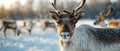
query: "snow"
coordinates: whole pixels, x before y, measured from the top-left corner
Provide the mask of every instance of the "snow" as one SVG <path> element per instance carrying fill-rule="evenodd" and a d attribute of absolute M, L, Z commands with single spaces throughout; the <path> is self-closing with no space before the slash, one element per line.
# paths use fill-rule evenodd
<path fill-rule="evenodd" d="M 25 32 L 26 33 L 21 33 L 20 36 L 16 37 L 13 37 L 14 33 L 11 31 L 7 31 L 7 38 L 5 38 L 2 32 L 3 31 L 0 31 L 1 35 L 0 33 L 0 51 L 59 51 L 59 45 L 58 40 L 57 33 L 54 29 L 50 28 L 48 28 L 45 30 L 42 29 L 39 25 L 40 24 L 36 24 L 33 29 L 32 32 L 32 34 L 27 33 Z M 84 20 L 86 21 L 80 21 L 77 23 L 77 27 L 81 25 L 82 24 L 88 24 L 92 26 L 93 26 L 93 21 L 87 20 L 88 21 Z M 20 26 L 22 26 L 23 22 L 22 24 L 23 21 L 17 21 L 17 24 Z M 26 31 L 23 29 L 22 29 L 22 30 Z M 8 35 L 9 33 L 9 37 Z"/>

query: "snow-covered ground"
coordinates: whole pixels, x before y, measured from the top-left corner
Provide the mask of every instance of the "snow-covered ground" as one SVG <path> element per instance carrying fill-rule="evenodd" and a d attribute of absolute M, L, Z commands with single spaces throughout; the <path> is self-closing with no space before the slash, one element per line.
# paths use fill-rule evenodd
<path fill-rule="evenodd" d="M 5 38 L 2 32 L 0 32 L 0 51 L 59 51 L 59 47 L 57 33 L 57 32 L 53 30 L 55 29 L 49 28 L 45 29 L 47 30 L 42 30 L 42 28 L 38 25 L 40 24 L 36 24 L 33 29 L 32 32 L 32 34 L 24 33 L 23 35 L 21 32 L 20 36 L 16 37 L 12 37 L 14 33 L 11 31 L 7 31 L 7 36 L 9 37 Z M 92 26 L 93 26 L 93 21 L 87 20 L 88 21 L 84 20 L 86 21 L 80 21 L 77 23 L 77 27 L 78 26 L 82 24 L 88 24 Z M 17 22 L 19 26 L 20 26 L 23 24 L 19 21 Z"/>

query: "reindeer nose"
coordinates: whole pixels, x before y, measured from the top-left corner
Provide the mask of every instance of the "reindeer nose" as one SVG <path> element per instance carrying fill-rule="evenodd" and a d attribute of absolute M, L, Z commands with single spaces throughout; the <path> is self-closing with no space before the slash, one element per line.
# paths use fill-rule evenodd
<path fill-rule="evenodd" d="M 96 25 L 96 22 L 94 22 L 94 25 Z"/>
<path fill-rule="evenodd" d="M 67 39 L 67 37 L 70 37 L 70 33 L 68 32 L 61 32 L 61 36 L 62 38 Z"/>
<path fill-rule="evenodd" d="M 97 25 L 99 23 L 95 22 L 94 21 L 94 25 Z"/>

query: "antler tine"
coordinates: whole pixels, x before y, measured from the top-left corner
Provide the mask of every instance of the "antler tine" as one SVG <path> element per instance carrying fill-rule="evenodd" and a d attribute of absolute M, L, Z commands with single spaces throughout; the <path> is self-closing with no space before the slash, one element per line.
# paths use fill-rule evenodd
<path fill-rule="evenodd" d="M 73 12 L 77 12 L 79 9 L 83 7 L 86 1 L 87 0 L 83 0 L 77 8 L 73 9 Z"/>
<path fill-rule="evenodd" d="M 96 19 L 99 21 L 101 21 L 100 15 L 99 17 L 97 14 Z"/>
<path fill-rule="evenodd" d="M 114 10 L 114 8 L 110 5 L 107 10 L 108 10 L 106 14 L 106 16 L 109 16 Z"/>
<path fill-rule="evenodd" d="M 103 10 L 99 13 L 100 17 L 104 16 L 105 12 L 104 14 L 104 10 Z"/>
<path fill-rule="evenodd" d="M 63 10 L 62 11 L 66 13 L 71 14 L 69 11 Z"/>
<path fill-rule="evenodd" d="M 99 16 L 101 20 L 104 20 L 105 16 L 106 18 L 104 11 L 105 10 L 101 11 Z"/>
<path fill-rule="evenodd" d="M 56 10 L 57 10 L 56 5 L 55 7 L 54 3 L 52 3 L 53 8 Z"/>
<path fill-rule="evenodd" d="M 56 0 L 54 0 L 54 4 L 56 5 Z"/>
<path fill-rule="evenodd" d="M 56 5 L 56 0 L 54 0 L 54 3 L 52 3 L 53 8 L 58 12 L 56 13 L 60 13 L 57 8 Z"/>
<path fill-rule="evenodd" d="M 59 16 L 55 11 L 51 11 L 48 13 L 54 13 L 58 16 Z"/>

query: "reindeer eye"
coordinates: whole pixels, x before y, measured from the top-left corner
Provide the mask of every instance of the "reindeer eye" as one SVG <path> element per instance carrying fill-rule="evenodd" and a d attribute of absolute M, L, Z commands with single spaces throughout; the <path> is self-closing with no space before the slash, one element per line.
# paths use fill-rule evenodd
<path fill-rule="evenodd" d="M 67 36 L 69 36 L 68 34 Z"/>
<path fill-rule="evenodd" d="M 60 24 L 62 24 L 62 22 L 63 21 L 59 20 L 55 23 Z"/>
<path fill-rule="evenodd" d="M 61 35 L 62 37 L 64 36 L 62 35 Z"/>
<path fill-rule="evenodd" d="M 57 23 L 57 27 L 58 26 L 62 25 L 62 22 L 60 21 L 55 22 Z"/>

